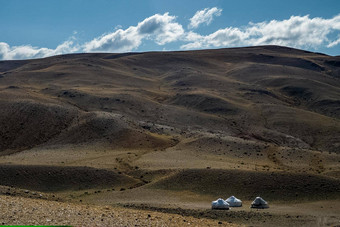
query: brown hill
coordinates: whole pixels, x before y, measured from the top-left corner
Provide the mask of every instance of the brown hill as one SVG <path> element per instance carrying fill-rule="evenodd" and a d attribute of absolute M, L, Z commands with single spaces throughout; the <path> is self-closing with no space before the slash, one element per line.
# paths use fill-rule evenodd
<path fill-rule="evenodd" d="M 0 117 L 3 126 L 1 130 L 1 152 L 18 151 L 44 143 L 56 137 L 62 143 L 75 143 L 81 141 L 92 141 L 96 138 L 115 137 L 120 128 L 131 128 L 125 121 L 133 122 L 135 130 L 148 131 L 139 126 L 141 121 L 173 127 L 185 132 L 193 128 L 202 131 L 216 131 L 236 137 L 241 134 L 254 140 L 273 142 L 277 145 L 289 146 L 298 144 L 304 147 L 339 153 L 339 145 L 337 141 L 340 136 L 339 125 L 339 85 L 338 58 L 288 48 L 273 46 L 258 47 L 180 52 L 160 52 L 121 54 L 79 54 L 59 56 L 43 59 L 20 61 L 1 61 L 0 68 L 2 77 L 0 81 L 1 112 Z M 67 131 L 73 135 L 67 137 Z M 72 130 L 79 131 L 75 135 Z"/>
<path fill-rule="evenodd" d="M 301 50 L 277 46 L 254 47 L 176 52 L 74 54 L 22 61 L 0 61 L 0 178 L 3 185 L 42 191 L 74 191 L 72 198 L 99 204 L 115 204 L 130 200 L 140 203 L 157 204 L 179 203 L 183 199 L 199 207 L 195 198 L 212 199 L 225 193 L 239 194 L 247 201 L 259 193 L 274 201 L 281 201 L 285 195 L 289 201 L 334 200 L 340 198 L 340 58 Z M 128 190 L 83 195 L 80 189 L 110 188 L 114 186 Z M 165 195 L 174 197 L 168 201 L 160 199 Z M 262 184 L 254 190 L 254 186 L 258 181 Z M 216 188 L 220 178 L 224 182 Z M 228 190 L 224 190 L 229 184 L 234 185 Z"/>

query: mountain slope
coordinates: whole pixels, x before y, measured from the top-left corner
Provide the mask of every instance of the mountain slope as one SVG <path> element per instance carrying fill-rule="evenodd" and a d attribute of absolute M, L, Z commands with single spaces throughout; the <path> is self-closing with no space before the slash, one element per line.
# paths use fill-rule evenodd
<path fill-rule="evenodd" d="M 340 113 L 339 58 L 294 49 L 274 46 L 179 52 L 160 52 L 121 54 L 78 54 L 58 56 L 43 59 L 20 61 L 1 61 L 0 100 L 1 109 L 0 120 L 2 124 L 0 135 L 1 152 L 18 151 L 33 147 L 53 139 L 61 143 L 92 142 L 92 136 L 89 130 L 74 135 L 71 130 L 82 131 L 81 127 L 94 127 L 98 138 L 107 136 L 111 138 L 118 136 L 107 132 L 106 127 L 112 129 L 118 127 L 129 128 L 128 124 L 117 126 L 115 118 L 93 121 L 81 120 L 91 112 L 98 117 L 100 112 L 123 116 L 145 134 L 152 130 L 162 134 L 153 124 L 157 124 L 176 129 L 168 134 L 176 136 L 179 131 L 188 132 L 193 129 L 204 132 L 215 131 L 223 134 L 237 137 L 241 135 L 250 139 L 274 143 L 280 146 L 297 146 L 334 152 L 339 152 L 340 125 L 339 120 Z M 74 138 L 60 136 L 70 130 Z M 144 127 L 142 122 L 150 122 L 151 126 Z M 83 122 L 75 125 L 75 121 Z"/>

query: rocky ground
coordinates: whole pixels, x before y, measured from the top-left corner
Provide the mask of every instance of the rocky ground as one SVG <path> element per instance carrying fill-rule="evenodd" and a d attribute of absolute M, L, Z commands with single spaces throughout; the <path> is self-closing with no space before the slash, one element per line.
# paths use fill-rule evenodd
<path fill-rule="evenodd" d="M 218 225 L 225 226 L 236 226 L 235 224 L 202 218 L 187 217 L 176 214 L 169 214 L 158 212 L 103 206 L 93 206 L 73 204 L 52 201 L 6 196 L 0 196 L 0 225 L 61 225 L 84 226 L 185 226 L 214 226 Z"/>

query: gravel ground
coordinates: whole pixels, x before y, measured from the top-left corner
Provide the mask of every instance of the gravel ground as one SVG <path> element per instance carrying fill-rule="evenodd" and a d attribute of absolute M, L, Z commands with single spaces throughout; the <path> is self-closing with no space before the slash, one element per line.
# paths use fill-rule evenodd
<path fill-rule="evenodd" d="M 0 225 L 61 225 L 84 226 L 235 226 L 234 224 L 201 218 L 186 217 L 175 214 L 166 214 L 158 212 L 138 210 L 122 208 L 81 205 L 42 200 L 8 196 L 0 196 Z"/>

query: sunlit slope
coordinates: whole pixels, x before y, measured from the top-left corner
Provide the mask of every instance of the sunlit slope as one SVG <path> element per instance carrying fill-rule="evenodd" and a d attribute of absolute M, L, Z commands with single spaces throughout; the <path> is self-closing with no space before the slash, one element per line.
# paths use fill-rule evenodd
<path fill-rule="evenodd" d="M 149 133 L 164 134 L 176 136 L 194 132 L 212 132 L 285 146 L 293 146 L 335 152 L 339 152 L 339 140 L 340 134 L 339 117 L 340 113 L 339 58 L 288 48 L 273 46 L 180 52 L 161 52 L 118 54 L 79 54 L 59 56 L 42 59 L 22 61 L 0 61 L 0 100 L 1 110 L 0 148 L 2 153 L 15 152 L 46 143 L 90 143 L 97 140 L 110 141 L 128 147 L 137 146 L 140 142 L 133 140 L 127 144 L 122 143 L 131 139 L 122 137 L 135 137 L 137 132 L 150 140 L 159 140 Z M 154 143 L 148 146 L 164 146 L 164 141 Z"/>

